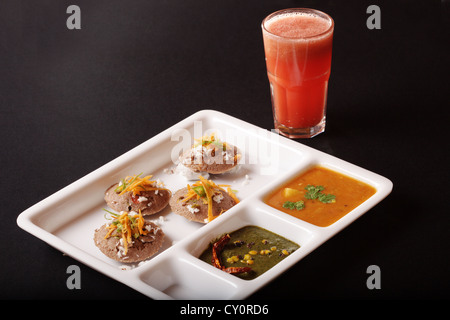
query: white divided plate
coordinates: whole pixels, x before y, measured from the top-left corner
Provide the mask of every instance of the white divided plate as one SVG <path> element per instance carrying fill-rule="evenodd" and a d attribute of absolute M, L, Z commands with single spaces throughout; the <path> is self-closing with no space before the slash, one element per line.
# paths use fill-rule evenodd
<path fill-rule="evenodd" d="M 196 113 L 38 203 L 19 215 L 17 222 L 21 228 L 82 263 L 154 299 L 244 299 L 295 264 L 325 241 L 347 226 L 387 196 L 393 190 L 391 181 L 379 175 L 256 126 L 217 111 L 204 110 Z M 105 223 L 103 208 L 107 208 L 103 198 L 105 189 L 126 176 L 141 173 L 159 178 L 174 192 L 190 183 L 181 175 L 168 173 L 166 169 L 175 167 L 174 159 L 185 148 L 191 146 L 193 139 L 215 132 L 219 138 L 240 148 L 243 155 L 239 170 L 233 173 L 209 177 L 217 183 L 229 184 L 236 190 L 241 202 L 216 219 L 206 225 L 189 221 L 173 213 L 168 205 L 162 212 L 146 219 L 158 222 L 166 235 L 165 241 L 159 253 L 144 262 L 123 268 L 124 264 L 112 260 L 103 255 L 95 245 L 93 239 L 94 230 Z M 263 203 L 262 198 L 276 187 L 314 164 L 319 164 L 367 183 L 376 188 L 376 193 L 352 211 L 330 226 L 318 227 L 279 211 Z M 299 244 L 300 248 L 268 271 L 253 280 L 244 280 L 224 272 L 197 258 L 209 243 L 224 233 L 233 231 L 247 225 L 256 225 L 280 235 Z"/>

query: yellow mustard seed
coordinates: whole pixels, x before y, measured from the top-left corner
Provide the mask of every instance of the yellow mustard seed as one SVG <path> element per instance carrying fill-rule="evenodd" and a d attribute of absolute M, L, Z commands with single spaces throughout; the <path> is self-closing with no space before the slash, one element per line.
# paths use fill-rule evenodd
<path fill-rule="evenodd" d="M 282 252 L 284 255 L 289 255 L 289 252 L 287 250 L 283 249 Z"/>
<path fill-rule="evenodd" d="M 275 251 L 277 249 L 276 246 L 274 246 L 270 248 L 272 249 L 270 250 Z"/>
<path fill-rule="evenodd" d="M 256 255 L 257 253 L 257 251 L 256 250 L 253 250 L 249 251 L 249 254 L 252 255 Z"/>
<path fill-rule="evenodd" d="M 254 262 L 255 261 L 250 259 L 245 262 L 249 265 L 252 265 Z"/>

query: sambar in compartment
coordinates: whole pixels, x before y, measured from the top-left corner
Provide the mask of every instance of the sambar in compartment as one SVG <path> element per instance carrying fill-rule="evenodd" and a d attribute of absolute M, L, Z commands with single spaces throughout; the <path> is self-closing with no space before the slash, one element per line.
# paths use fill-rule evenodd
<path fill-rule="evenodd" d="M 334 223 L 368 199 L 376 192 L 375 188 L 365 183 L 345 175 L 321 166 L 314 166 L 275 190 L 263 199 L 265 203 L 272 207 L 302 220 L 321 227 L 327 227 Z M 324 197 L 311 197 L 311 192 L 306 189 L 315 190 L 316 194 Z"/>

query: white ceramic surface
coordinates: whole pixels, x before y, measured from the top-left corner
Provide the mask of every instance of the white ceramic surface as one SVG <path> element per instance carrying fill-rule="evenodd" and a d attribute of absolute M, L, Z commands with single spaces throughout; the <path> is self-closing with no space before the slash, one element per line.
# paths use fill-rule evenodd
<path fill-rule="evenodd" d="M 378 203 L 392 191 L 392 183 L 388 179 L 367 170 L 217 111 L 203 110 L 189 117 L 45 199 L 20 214 L 16 222 L 21 228 L 75 259 L 116 280 L 121 282 L 154 299 L 244 299 L 282 273 Z M 149 174 L 162 180 L 169 189 L 176 191 L 190 182 L 178 174 L 168 174 L 166 169 L 175 167 L 173 160 L 182 148 L 193 143 L 193 138 L 200 138 L 203 134 L 216 132 L 220 138 L 239 147 L 243 153 L 240 168 L 234 173 L 209 177 L 217 183 L 231 184 L 241 202 L 207 225 L 191 222 L 171 212 L 169 206 L 158 214 L 146 218 L 158 222 L 167 236 L 159 253 L 142 263 L 123 268 L 124 264 L 112 260 L 103 255 L 95 245 L 93 239 L 94 230 L 105 223 L 103 208 L 107 208 L 103 198 L 106 188 L 126 176 L 140 173 Z M 320 164 L 370 184 L 378 190 L 374 195 L 351 212 L 329 227 L 317 227 L 272 208 L 261 201 L 269 191 L 314 164 Z M 197 258 L 212 240 L 226 232 L 231 232 L 245 225 L 257 225 L 298 243 L 301 247 L 277 265 L 254 280 L 244 280 L 219 270 Z"/>

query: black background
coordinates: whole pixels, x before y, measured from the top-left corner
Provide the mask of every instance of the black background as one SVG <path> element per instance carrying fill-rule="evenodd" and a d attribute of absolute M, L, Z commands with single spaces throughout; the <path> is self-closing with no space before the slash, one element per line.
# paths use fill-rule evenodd
<path fill-rule="evenodd" d="M 288 7 L 312 7 L 329 13 L 335 20 L 332 72 L 330 81 L 326 132 L 312 139 L 298 141 L 385 176 L 393 181 L 394 189 L 389 197 L 258 292 L 248 299 L 446 299 L 450 298 L 449 185 L 447 124 L 449 119 L 448 81 L 450 1 L 272 1 L 250 0 L 205 1 L 193 0 L 67 1 L 53 0 L 23 1 L 1 0 L 0 5 L 0 193 L 1 197 L 0 280 L 0 299 L 149 299 L 132 289 L 66 256 L 17 227 L 16 218 L 24 210 L 195 112 L 204 109 L 215 109 L 270 130 L 273 124 L 260 25 L 263 18 L 271 12 Z M 68 30 L 66 9 L 71 3 L 81 7 L 81 30 Z M 375 3 L 381 8 L 381 30 L 368 30 L 366 7 Z M 81 266 L 81 290 L 68 290 L 66 268 L 73 264 Z M 381 290 L 369 290 L 366 286 L 368 265 L 378 265 L 381 270 Z"/>

